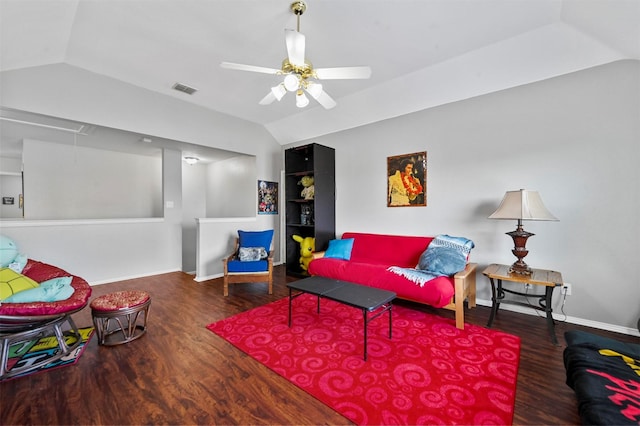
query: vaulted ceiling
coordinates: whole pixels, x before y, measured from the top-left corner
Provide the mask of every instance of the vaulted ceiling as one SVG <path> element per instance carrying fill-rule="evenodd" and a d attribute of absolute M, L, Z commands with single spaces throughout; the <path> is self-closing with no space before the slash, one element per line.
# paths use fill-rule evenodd
<path fill-rule="evenodd" d="M 62 62 L 265 126 L 281 145 L 456 101 L 565 74 L 623 59 L 640 59 L 640 0 L 306 0 L 307 9 L 300 19 L 300 31 L 306 35 L 306 56 L 316 68 L 367 65 L 374 71 L 369 80 L 324 80 L 324 89 L 338 102 L 336 107 L 327 111 L 314 102 L 302 110 L 296 107 L 292 94 L 266 107 L 257 104 L 283 77 L 224 69 L 219 64 L 224 61 L 278 68 L 285 57 L 284 28 L 296 29 L 296 18 L 290 10 L 291 0 L 0 0 L 0 72 Z M 199 89 L 193 96 L 171 89 L 176 82 Z"/>

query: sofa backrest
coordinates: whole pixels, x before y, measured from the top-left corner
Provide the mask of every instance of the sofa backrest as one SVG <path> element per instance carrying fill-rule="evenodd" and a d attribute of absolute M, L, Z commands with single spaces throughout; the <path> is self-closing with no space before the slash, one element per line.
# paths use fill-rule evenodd
<path fill-rule="evenodd" d="M 379 234 L 346 232 L 342 235 L 342 239 L 354 238 L 354 242 L 351 254 L 351 261 L 357 262 L 383 264 L 390 266 L 396 266 L 414 268 L 418 262 L 421 255 L 434 237 L 389 235 Z"/>

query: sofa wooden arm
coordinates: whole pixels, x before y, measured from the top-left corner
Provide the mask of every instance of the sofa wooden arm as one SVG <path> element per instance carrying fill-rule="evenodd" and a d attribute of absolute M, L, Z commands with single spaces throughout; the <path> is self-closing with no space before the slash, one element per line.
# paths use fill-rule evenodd
<path fill-rule="evenodd" d="M 324 257 L 325 253 L 325 251 L 320 251 L 318 252 L 314 252 L 313 251 L 312 256 L 314 260 L 317 259 Z"/>
<path fill-rule="evenodd" d="M 457 329 L 464 329 L 464 301 L 466 298 L 469 309 L 476 306 L 476 275 L 477 263 L 468 263 L 464 270 L 454 275 L 454 282 L 455 292 L 452 301 L 443 308 L 455 311 L 456 325 Z"/>

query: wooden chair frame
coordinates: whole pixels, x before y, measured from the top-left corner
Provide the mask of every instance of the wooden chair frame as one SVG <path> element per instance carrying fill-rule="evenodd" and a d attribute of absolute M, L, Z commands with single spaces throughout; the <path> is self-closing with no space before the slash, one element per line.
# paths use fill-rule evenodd
<path fill-rule="evenodd" d="M 441 308 L 443 309 L 452 310 L 455 314 L 456 328 L 464 330 L 464 301 L 467 301 L 468 308 L 476 307 L 476 275 L 477 263 L 467 263 L 465 269 L 457 273 L 453 276 L 454 282 L 454 295 L 449 303 Z M 420 300 L 398 297 L 401 299 L 423 304 Z"/>
<path fill-rule="evenodd" d="M 268 266 L 266 271 L 254 272 L 228 272 L 228 262 L 232 260 L 236 257 L 239 247 L 239 238 L 236 238 L 234 252 L 223 259 L 224 273 L 223 284 L 224 282 L 224 288 L 223 292 L 224 296 L 229 296 L 229 284 L 245 283 L 268 282 L 268 293 L 269 295 L 273 294 L 273 264 L 274 254 L 273 250 L 270 249 L 267 260 Z"/>
<path fill-rule="evenodd" d="M 454 275 L 454 282 L 455 292 L 454 296 L 449 304 L 442 308 L 455 311 L 456 327 L 459 329 L 464 329 L 464 301 L 467 300 L 468 309 L 476 306 L 476 275 L 477 263 L 468 263 L 464 270 Z"/>

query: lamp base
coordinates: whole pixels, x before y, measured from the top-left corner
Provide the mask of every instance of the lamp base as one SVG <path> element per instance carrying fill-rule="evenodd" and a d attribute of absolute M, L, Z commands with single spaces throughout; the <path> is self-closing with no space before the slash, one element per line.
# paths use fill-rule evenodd
<path fill-rule="evenodd" d="M 521 275 L 529 276 L 532 274 L 532 270 L 525 262 L 521 261 L 515 261 L 511 266 L 508 271 L 510 273 Z"/>
<path fill-rule="evenodd" d="M 519 220 L 517 230 L 506 233 L 507 235 L 511 236 L 514 242 L 514 248 L 512 251 L 513 255 L 519 259 L 512 264 L 508 272 L 528 276 L 532 274 L 532 269 L 522 260 L 528 253 L 526 246 L 527 239 L 535 234 L 525 231 L 522 227 L 521 221 Z"/>

